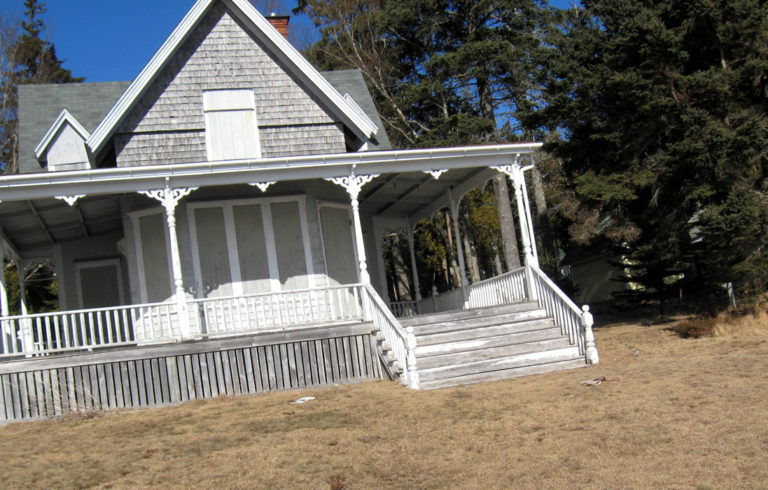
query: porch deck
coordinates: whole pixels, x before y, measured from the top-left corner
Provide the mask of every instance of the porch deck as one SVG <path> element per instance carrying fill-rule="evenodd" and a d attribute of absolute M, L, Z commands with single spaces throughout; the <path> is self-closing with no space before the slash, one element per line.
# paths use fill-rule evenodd
<path fill-rule="evenodd" d="M 227 394 L 254 393 L 396 377 L 413 389 L 451 386 L 439 372 L 453 373 L 459 382 L 476 382 L 499 376 L 482 374 L 500 370 L 515 376 L 511 370 L 533 364 L 560 363 L 569 367 L 597 362 L 591 316 L 574 305 L 536 266 L 529 266 L 411 305 L 414 312 L 429 313 L 454 310 L 435 317 L 451 331 L 472 312 L 455 310 L 496 309 L 529 304 L 547 325 L 543 329 L 557 332 L 550 342 L 502 350 L 497 337 L 488 341 L 497 362 L 472 345 L 469 356 L 463 346 L 490 331 L 492 337 L 519 336 L 515 326 L 522 318 L 502 318 L 498 323 L 506 332 L 481 324 L 468 338 L 449 336 L 454 345 L 443 352 L 434 341 L 445 333 L 435 326 L 425 328 L 430 315 L 399 321 L 369 284 L 363 284 L 190 301 L 183 305 L 168 303 L 6 317 L 1 320 L 3 334 L 0 355 L 0 422 L 46 418 L 73 411 L 156 406 Z M 554 341 L 567 358 L 555 359 L 548 353 Z M 458 358 L 424 356 L 439 356 L 450 351 L 458 353 Z M 510 357 L 521 353 L 528 357 L 517 359 Z"/>

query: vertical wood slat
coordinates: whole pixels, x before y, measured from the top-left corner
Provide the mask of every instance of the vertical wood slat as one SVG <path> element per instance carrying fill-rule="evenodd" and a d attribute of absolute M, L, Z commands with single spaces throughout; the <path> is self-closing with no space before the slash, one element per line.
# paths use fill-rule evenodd
<path fill-rule="evenodd" d="M 149 407 L 195 399 L 209 398 L 224 394 L 245 394 L 334 384 L 360 379 L 381 377 L 375 339 L 369 334 L 324 338 L 251 347 L 240 347 L 223 351 L 207 352 L 87 365 L 38 370 L 0 375 L 0 421 L 51 417 L 78 410 L 101 410 L 128 407 Z"/>

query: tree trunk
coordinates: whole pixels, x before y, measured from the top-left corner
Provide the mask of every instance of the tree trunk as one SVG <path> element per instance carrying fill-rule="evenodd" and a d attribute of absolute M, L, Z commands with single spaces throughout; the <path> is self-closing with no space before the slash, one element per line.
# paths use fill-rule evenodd
<path fill-rule="evenodd" d="M 493 248 L 495 252 L 494 254 L 494 258 L 495 274 L 497 276 L 502 274 L 502 266 L 500 256 L 497 248 L 494 244 Z"/>
<path fill-rule="evenodd" d="M 535 228 L 536 234 L 541 238 L 539 249 L 546 259 L 544 263 L 549 264 L 553 267 L 557 267 L 558 257 L 553 234 L 549 220 L 548 211 L 541 172 L 537 166 L 532 169 L 531 176 L 535 209 Z"/>
<path fill-rule="evenodd" d="M 464 221 L 464 229 L 463 242 L 466 256 L 465 258 L 469 276 L 470 283 L 475 283 L 480 281 L 480 275 L 479 264 L 477 256 L 477 251 L 475 245 L 474 236 L 469 222 L 466 218 Z"/>
<path fill-rule="evenodd" d="M 446 245 L 447 255 L 447 262 L 448 260 L 452 288 L 457 288 L 461 286 L 461 282 L 458 263 L 456 253 L 456 249 L 453 238 L 452 222 L 450 212 L 446 210 L 444 212 L 446 228 L 447 246 Z"/>
<path fill-rule="evenodd" d="M 410 284 L 408 272 L 406 268 L 401 247 L 400 235 L 396 234 L 392 239 L 391 251 L 394 275 L 393 279 L 397 293 L 398 301 L 411 301 L 412 297 L 410 289 Z"/>
<path fill-rule="evenodd" d="M 511 270 L 521 266 L 516 234 L 515 224 L 509 197 L 509 193 L 506 179 L 506 175 L 500 173 L 493 178 L 494 188 L 498 210 L 504 254 L 507 270 Z"/>

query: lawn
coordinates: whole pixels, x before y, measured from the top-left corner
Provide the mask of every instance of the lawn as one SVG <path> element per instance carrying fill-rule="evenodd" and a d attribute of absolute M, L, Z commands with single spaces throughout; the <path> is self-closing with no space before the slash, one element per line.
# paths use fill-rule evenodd
<path fill-rule="evenodd" d="M 432 391 L 414 391 L 386 382 L 192 402 L 179 406 L 144 411 L 85 414 L 45 422 L 13 424 L 0 429 L 4 487 L 187 487 L 438 488 L 447 487 L 504 488 L 639 487 L 722 488 L 765 487 L 768 477 L 768 331 L 700 339 L 684 339 L 669 330 L 670 324 L 614 323 L 595 330 L 602 363 L 597 366 L 506 381 Z M 302 396 L 316 396 L 315 400 L 297 406 L 289 403 Z M 599 386 L 585 386 L 581 381 L 605 377 Z"/>

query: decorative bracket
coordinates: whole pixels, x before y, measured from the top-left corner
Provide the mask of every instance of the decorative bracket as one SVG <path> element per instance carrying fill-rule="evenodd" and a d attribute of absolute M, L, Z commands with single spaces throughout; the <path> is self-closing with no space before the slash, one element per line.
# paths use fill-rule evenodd
<path fill-rule="evenodd" d="M 170 188 L 167 181 L 165 187 L 161 189 L 146 191 L 138 191 L 139 193 L 156 200 L 160 202 L 169 214 L 172 214 L 179 201 L 190 193 L 198 188 L 197 186 L 185 188 Z"/>
<path fill-rule="evenodd" d="M 448 169 L 436 169 L 434 170 L 424 170 L 423 172 L 428 174 L 432 176 L 435 180 L 438 180 L 440 176 L 444 173 L 448 171 Z"/>
<path fill-rule="evenodd" d="M 517 177 L 521 171 L 521 167 L 519 163 L 520 154 L 517 154 L 514 160 L 511 164 L 494 166 L 490 166 L 494 169 L 505 174 L 511 178 L 513 182 L 517 182 Z"/>
<path fill-rule="evenodd" d="M 268 182 L 259 182 L 249 183 L 249 185 L 257 187 L 261 190 L 264 194 L 271 185 L 277 183 L 274 181 L 270 181 Z"/>
<path fill-rule="evenodd" d="M 73 206 L 77 201 L 79 199 L 86 196 L 83 193 L 82 195 L 62 196 L 55 196 L 56 199 L 59 199 L 65 201 L 69 206 Z"/>
<path fill-rule="evenodd" d="M 353 170 L 350 176 L 340 177 L 334 177 L 326 178 L 326 180 L 340 186 L 344 187 L 347 192 L 353 200 L 357 200 L 362 187 L 378 176 L 380 174 L 360 175 L 355 175 Z"/>

